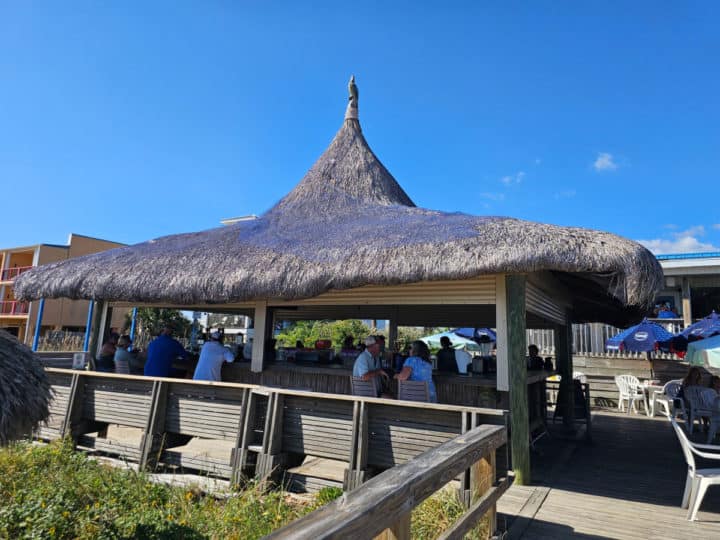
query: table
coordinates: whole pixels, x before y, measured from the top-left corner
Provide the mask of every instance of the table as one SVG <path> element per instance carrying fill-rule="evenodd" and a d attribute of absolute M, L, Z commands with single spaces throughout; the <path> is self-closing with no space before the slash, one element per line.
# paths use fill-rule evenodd
<path fill-rule="evenodd" d="M 655 417 L 655 402 L 657 395 L 662 393 L 664 389 L 664 385 L 656 384 L 656 381 L 651 381 L 647 380 L 642 382 L 642 387 L 647 397 L 646 400 L 646 410 L 647 416 L 651 417 Z"/>

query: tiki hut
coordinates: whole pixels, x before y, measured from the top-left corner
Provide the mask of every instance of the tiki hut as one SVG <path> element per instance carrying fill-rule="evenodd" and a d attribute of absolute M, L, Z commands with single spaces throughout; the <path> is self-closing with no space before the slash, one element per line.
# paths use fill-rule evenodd
<path fill-rule="evenodd" d="M 11 441 L 26 437 L 36 428 L 39 423 L 47 419 L 49 412 L 48 404 L 51 397 L 50 386 L 40 362 L 31 350 L 5 331 L 0 330 L 0 446 L 6 445 Z"/>
<path fill-rule="evenodd" d="M 23 273 L 15 283 L 15 295 L 24 300 L 62 297 L 93 300 L 125 306 L 152 305 L 207 311 L 233 311 L 251 316 L 256 324 L 251 372 L 261 373 L 268 368 L 264 361 L 264 343 L 271 335 L 274 320 L 340 318 L 390 319 L 390 343 L 396 325 L 476 326 L 498 328 L 498 368 L 496 394 L 477 402 L 479 393 L 462 394 L 475 405 L 489 403 L 510 408 L 513 416 L 513 461 L 527 463 L 527 398 L 524 339 L 526 326 L 555 329 L 562 373 L 573 374 L 568 331 L 572 322 L 596 321 L 622 325 L 639 319 L 652 303 L 662 281 L 662 269 L 652 254 L 640 244 L 606 232 L 531 222 L 507 217 L 475 216 L 459 212 L 448 213 L 418 207 L 368 146 L 359 122 L 357 89 L 351 80 L 350 97 L 343 124 L 328 147 L 293 190 L 257 219 L 200 232 L 167 236 L 130 246 L 38 267 Z M 268 381 L 243 374 L 244 382 Z M 315 384 L 320 378 L 308 378 L 299 387 Z"/>

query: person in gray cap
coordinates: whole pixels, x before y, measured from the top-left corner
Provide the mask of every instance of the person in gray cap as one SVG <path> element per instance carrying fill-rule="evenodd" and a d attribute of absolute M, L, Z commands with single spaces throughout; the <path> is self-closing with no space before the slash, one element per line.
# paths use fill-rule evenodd
<path fill-rule="evenodd" d="M 210 340 L 203 345 L 193 379 L 198 380 L 221 381 L 221 371 L 223 362 L 233 362 L 234 356 L 230 350 L 222 345 L 220 332 L 215 331 L 210 334 Z"/>
<path fill-rule="evenodd" d="M 353 376 L 366 381 L 373 380 L 379 396 L 382 386 L 382 378 L 388 378 L 387 373 L 381 369 L 380 363 L 378 357 L 380 350 L 380 345 L 374 336 L 369 336 L 364 339 L 365 349 L 357 358 L 354 364 L 353 371 Z"/>

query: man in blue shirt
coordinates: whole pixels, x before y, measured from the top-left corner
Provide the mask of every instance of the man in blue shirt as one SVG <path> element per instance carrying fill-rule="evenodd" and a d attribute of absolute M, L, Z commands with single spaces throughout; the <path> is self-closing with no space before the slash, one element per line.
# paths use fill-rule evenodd
<path fill-rule="evenodd" d="M 173 361 L 179 357 L 186 359 L 187 353 L 181 344 L 176 340 L 171 337 L 173 330 L 171 326 L 165 325 L 163 329 L 156 339 L 151 342 L 148 348 L 147 357 L 144 369 L 144 376 L 167 377 L 171 377 L 173 372 L 172 365 Z"/>

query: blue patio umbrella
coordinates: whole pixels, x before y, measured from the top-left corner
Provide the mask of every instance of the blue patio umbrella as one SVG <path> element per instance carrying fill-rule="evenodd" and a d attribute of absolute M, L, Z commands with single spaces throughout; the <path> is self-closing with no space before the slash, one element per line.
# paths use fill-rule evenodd
<path fill-rule="evenodd" d="M 709 337 L 720 332 L 720 316 L 713 310 L 711 314 L 697 322 L 692 324 L 683 330 L 680 335 L 684 337 L 689 341 Z"/>
<path fill-rule="evenodd" d="M 654 322 L 645 319 L 639 324 L 623 331 L 606 341 L 606 349 L 611 350 L 625 350 L 633 352 L 648 352 L 656 350 L 660 346 L 665 346 L 674 336 L 662 326 Z"/>
<path fill-rule="evenodd" d="M 475 328 L 465 327 L 463 328 L 458 328 L 451 331 L 453 333 L 463 338 L 473 340 L 477 342 L 497 342 L 496 334 L 494 331 L 488 328 Z"/>

